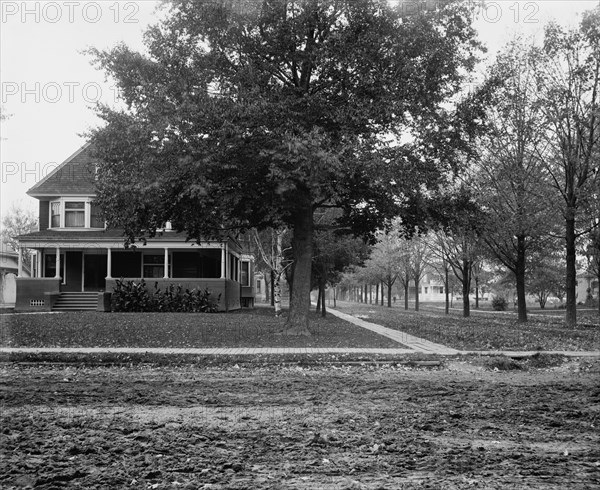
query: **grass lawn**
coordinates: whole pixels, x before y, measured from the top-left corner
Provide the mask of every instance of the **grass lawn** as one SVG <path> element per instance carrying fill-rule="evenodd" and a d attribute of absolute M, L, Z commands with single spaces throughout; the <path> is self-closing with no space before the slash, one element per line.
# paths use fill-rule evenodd
<path fill-rule="evenodd" d="M 564 326 L 563 316 L 541 316 L 531 315 L 527 324 L 519 324 L 513 314 L 476 312 L 470 318 L 463 318 L 458 311 L 454 311 L 449 315 L 445 315 L 443 310 L 436 310 L 427 305 L 423 311 L 405 310 L 399 304 L 391 308 L 374 305 L 338 301 L 336 309 L 362 319 L 410 334 L 460 350 L 556 350 L 591 351 L 600 350 L 600 323 L 598 314 L 592 311 L 580 312 L 578 316 L 579 326 L 573 330 Z"/>
<path fill-rule="evenodd" d="M 347 347 L 402 348 L 406 346 L 330 315 L 324 319 L 312 313 L 310 329 L 313 337 L 289 337 L 276 334 L 282 330 L 285 317 L 275 318 L 271 309 L 258 308 L 254 310 L 243 310 L 225 314 L 161 313 L 124 313 L 72 312 L 45 314 L 6 314 L 0 316 L 0 346 L 7 347 L 163 347 L 186 348 L 239 347 Z"/>

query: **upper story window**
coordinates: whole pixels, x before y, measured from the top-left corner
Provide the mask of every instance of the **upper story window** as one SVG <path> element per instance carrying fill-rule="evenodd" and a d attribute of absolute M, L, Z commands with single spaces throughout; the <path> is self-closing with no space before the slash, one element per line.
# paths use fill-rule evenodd
<path fill-rule="evenodd" d="M 75 199 L 63 198 L 50 202 L 50 228 L 104 228 L 105 224 L 101 217 L 101 213 L 99 207 L 93 202 L 91 197 Z"/>
<path fill-rule="evenodd" d="M 85 201 L 76 201 L 74 202 L 65 202 L 65 228 L 74 228 L 85 227 Z"/>
<path fill-rule="evenodd" d="M 101 215 L 101 210 L 98 204 L 92 202 L 90 206 L 90 211 L 91 215 L 90 222 L 90 228 L 105 228 L 105 223 Z"/>
<path fill-rule="evenodd" d="M 51 227 L 53 228 L 57 228 L 61 226 L 61 203 L 59 202 L 52 202 L 50 207 L 51 211 Z"/>

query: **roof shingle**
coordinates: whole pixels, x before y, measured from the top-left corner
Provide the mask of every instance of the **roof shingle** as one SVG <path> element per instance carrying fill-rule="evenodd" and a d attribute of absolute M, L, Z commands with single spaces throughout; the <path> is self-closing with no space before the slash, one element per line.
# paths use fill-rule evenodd
<path fill-rule="evenodd" d="M 95 165 L 96 159 L 92 157 L 93 146 L 89 143 L 86 144 L 46 176 L 27 191 L 27 194 L 33 197 L 73 195 L 95 195 L 94 183 L 95 179 Z"/>

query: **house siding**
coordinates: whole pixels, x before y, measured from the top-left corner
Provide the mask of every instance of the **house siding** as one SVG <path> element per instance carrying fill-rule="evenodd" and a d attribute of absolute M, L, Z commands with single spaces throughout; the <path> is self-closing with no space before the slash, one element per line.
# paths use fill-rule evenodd
<path fill-rule="evenodd" d="M 41 200 L 39 203 L 39 231 L 47 230 L 49 227 L 49 201 L 45 200 Z"/>

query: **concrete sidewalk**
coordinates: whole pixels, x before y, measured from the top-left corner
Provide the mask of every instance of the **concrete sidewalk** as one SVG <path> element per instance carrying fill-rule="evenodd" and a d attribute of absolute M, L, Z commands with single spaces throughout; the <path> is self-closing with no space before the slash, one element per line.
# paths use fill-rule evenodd
<path fill-rule="evenodd" d="M 434 343 L 427 340 L 416 337 L 409 334 L 382 326 L 377 324 L 371 323 L 342 312 L 330 308 L 328 312 L 348 322 L 382 335 L 408 347 L 411 351 L 424 353 L 446 355 L 458 355 L 459 351 L 443 345 Z"/>
<path fill-rule="evenodd" d="M 397 348 L 127 348 L 115 348 L 57 347 L 22 347 L 6 348 L 2 347 L 0 351 L 0 355 L 15 353 L 36 353 L 111 354 L 119 353 L 128 354 L 142 354 L 146 353 L 172 355 L 171 354 L 208 356 L 217 355 L 259 355 L 282 354 L 344 354 L 348 353 L 365 354 L 385 354 L 396 355 L 411 354 L 416 351 L 409 349 Z"/>

